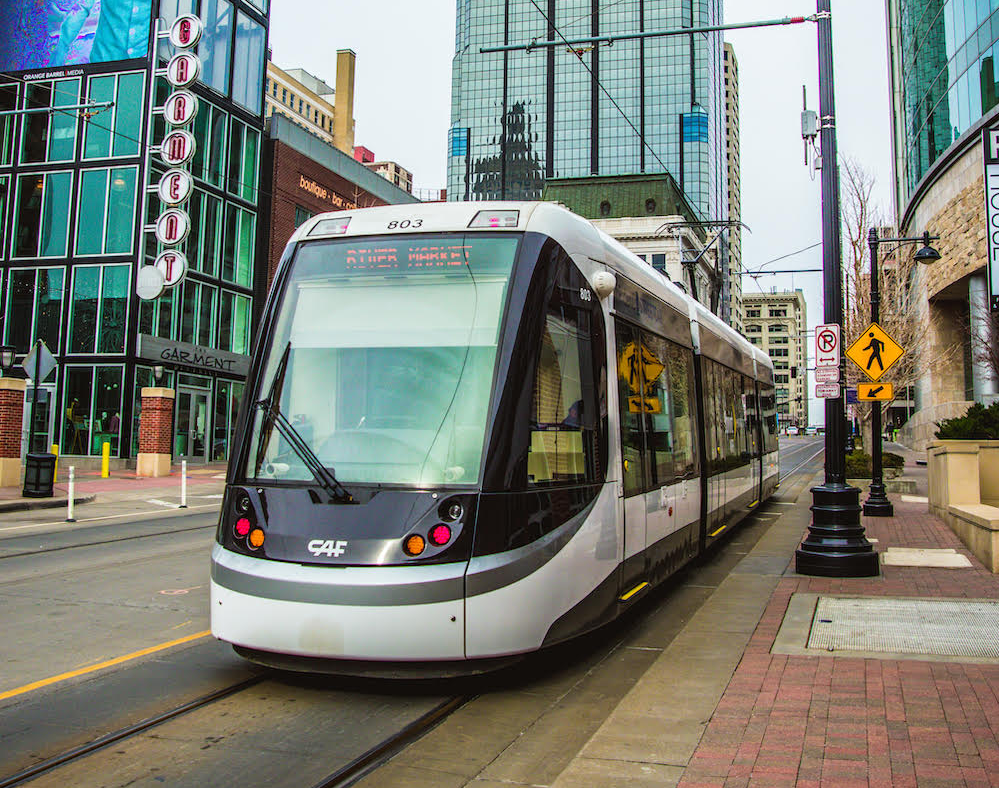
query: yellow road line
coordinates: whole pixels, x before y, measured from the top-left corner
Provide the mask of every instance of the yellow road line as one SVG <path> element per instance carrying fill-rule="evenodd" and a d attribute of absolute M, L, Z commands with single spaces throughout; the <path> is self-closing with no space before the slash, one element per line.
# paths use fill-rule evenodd
<path fill-rule="evenodd" d="M 131 660 L 205 637 L 211 634 L 210 630 L 190 635 L 99 663 L 86 668 L 75 670 L 44 679 L 4 692 L 0 693 L 0 701 L 4 700 L 72 678 L 126 662 Z"/>
<path fill-rule="evenodd" d="M 624 596 L 620 597 L 620 601 L 626 601 L 632 597 L 644 588 L 648 587 L 649 583 L 647 582 L 643 582 L 625 594 Z"/>

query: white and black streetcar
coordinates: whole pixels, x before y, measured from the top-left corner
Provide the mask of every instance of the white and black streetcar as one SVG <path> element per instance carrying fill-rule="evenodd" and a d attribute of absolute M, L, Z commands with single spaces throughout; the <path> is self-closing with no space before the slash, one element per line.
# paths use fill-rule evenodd
<path fill-rule="evenodd" d="M 778 483 L 777 424 L 773 366 L 769 358 L 661 274 L 584 219 L 552 203 L 449 203 L 381 207 L 314 216 L 297 229 L 284 252 L 261 323 L 236 436 L 211 566 L 211 629 L 249 660 L 291 669 L 382 674 L 475 672 L 586 633 L 610 621 L 705 549 L 773 493 Z"/>

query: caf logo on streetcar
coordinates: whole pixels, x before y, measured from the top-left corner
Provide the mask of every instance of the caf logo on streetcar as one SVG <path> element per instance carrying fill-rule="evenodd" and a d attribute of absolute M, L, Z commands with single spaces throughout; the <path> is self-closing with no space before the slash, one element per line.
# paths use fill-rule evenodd
<path fill-rule="evenodd" d="M 345 553 L 348 545 L 348 541 L 336 540 L 326 540 L 316 539 L 310 541 L 307 546 L 308 550 L 316 557 L 323 555 L 331 557 L 339 557 Z"/>

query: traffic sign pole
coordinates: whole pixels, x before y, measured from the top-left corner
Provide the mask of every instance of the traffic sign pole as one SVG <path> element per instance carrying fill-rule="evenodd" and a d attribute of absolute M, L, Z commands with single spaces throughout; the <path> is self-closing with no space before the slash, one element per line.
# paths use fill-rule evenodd
<path fill-rule="evenodd" d="M 860 520 L 859 489 L 847 485 L 845 478 L 845 431 L 846 423 L 843 396 L 825 400 L 825 480 L 822 486 L 813 488 L 813 518 L 808 534 L 796 552 L 796 572 L 807 575 L 838 577 L 866 577 L 879 575 L 879 558 L 866 537 Z M 824 323 L 843 325 L 839 188 L 835 126 L 832 44 L 831 0 L 817 0 L 821 139 L 823 165 L 821 169 Z M 838 365 L 842 376 L 842 357 Z"/>
<path fill-rule="evenodd" d="M 33 381 L 35 391 L 32 400 L 28 433 L 28 441 L 27 452 L 32 454 L 32 440 L 34 436 L 37 403 L 39 398 L 40 383 L 41 351 L 41 339 L 37 339 L 35 347 L 35 359 Z"/>

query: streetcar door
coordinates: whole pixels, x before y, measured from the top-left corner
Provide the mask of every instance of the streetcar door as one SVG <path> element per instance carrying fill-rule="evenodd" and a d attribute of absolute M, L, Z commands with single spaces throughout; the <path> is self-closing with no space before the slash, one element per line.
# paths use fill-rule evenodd
<path fill-rule="evenodd" d="M 645 439 L 641 409 L 642 381 L 639 365 L 640 337 L 639 331 L 617 320 L 616 325 L 616 354 L 622 467 L 619 494 L 624 498 L 624 561 L 621 588 L 624 593 L 630 590 L 646 573 L 645 549 L 646 545 L 647 511 L 645 491 Z"/>

